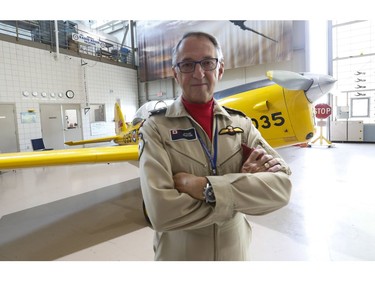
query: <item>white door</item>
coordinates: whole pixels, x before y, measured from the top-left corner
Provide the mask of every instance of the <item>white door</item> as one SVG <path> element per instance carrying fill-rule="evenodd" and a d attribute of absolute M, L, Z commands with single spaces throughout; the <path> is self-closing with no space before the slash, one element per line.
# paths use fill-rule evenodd
<path fill-rule="evenodd" d="M 82 135 L 82 128 L 80 114 L 80 106 L 73 104 L 69 105 L 55 104 L 40 104 L 42 134 L 46 148 L 63 149 L 67 147 L 63 142 L 73 140 L 81 140 L 83 136 Z M 69 148 L 77 148 L 75 147 L 68 147 Z"/>
<path fill-rule="evenodd" d="M 17 152 L 19 151 L 18 146 L 18 140 L 17 136 L 15 112 L 14 105 L 8 104 L 0 104 L 0 153 Z"/>
<path fill-rule="evenodd" d="M 62 110 L 64 121 L 64 140 L 67 141 L 76 141 L 81 140 L 83 139 L 82 128 L 81 115 L 80 106 L 75 104 L 64 104 L 66 105 L 62 105 Z M 83 146 L 81 146 L 66 146 L 66 148 L 79 148 Z"/>
<path fill-rule="evenodd" d="M 42 135 L 44 142 L 46 148 L 60 149 L 64 149 L 64 137 L 63 122 L 61 110 L 61 105 L 57 104 L 40 104 L 41 127 L 42 131 Z"/>

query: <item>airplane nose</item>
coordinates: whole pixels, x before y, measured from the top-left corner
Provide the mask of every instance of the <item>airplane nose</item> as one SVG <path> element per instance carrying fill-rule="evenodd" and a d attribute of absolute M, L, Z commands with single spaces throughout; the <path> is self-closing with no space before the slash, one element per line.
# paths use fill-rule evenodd
<path fill-rule="evenodd" d="M 271 80 L 283 87 L 290 90 L 304 90 L 308 101 L 312 103 L 317 100 L 321 97 L 329 92 L 333 87 L 336 81 L 333 77 L 329 75 L 325 75 L 309 73 L 297 73 L 289 71 L 277 70 L 272 71 L 268 71 L 266 75 Z"/>
<path fill-rule="evenodd" d="M 298 73 L 293 72 L 289 71 L 279 70 L 274 70 L 272 71 L 267 71 L 266 76 L 277 84 L 287 89 L 292 90 L 302 90 L 306 91 L 310 88 L 313 83 L 313 80 Z"/>
<path fill-rule="evenodd" d="M 306 76 L 310 78 L 314 81 L 312 85 L 306 92 L 306 96 L 308 100 L 312 103 L 319 99 L 321 97 L 326 94 L 332 89 L 334 85 L 337 80 L 332 77 L 333 76 L 327 75 L 320 75 L 308 74 L 304 74 L 304 76 Z"/>

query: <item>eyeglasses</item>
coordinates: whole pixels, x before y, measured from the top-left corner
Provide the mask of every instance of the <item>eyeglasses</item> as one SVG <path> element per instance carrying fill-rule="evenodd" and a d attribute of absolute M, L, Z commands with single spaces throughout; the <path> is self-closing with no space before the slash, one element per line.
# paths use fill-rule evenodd
<path fill-rule="evenodd" d="M 196 64 L 200 64 L 201 68 L 205 71 L 210 71 L 214 70 L 217 66 L 218 62 L 218 58 L 208 58 L 200 61 L 185 61 L 177 63 L 176 65 L 179 69 L 181 73 L 189 73 L 194 72 Z"/>

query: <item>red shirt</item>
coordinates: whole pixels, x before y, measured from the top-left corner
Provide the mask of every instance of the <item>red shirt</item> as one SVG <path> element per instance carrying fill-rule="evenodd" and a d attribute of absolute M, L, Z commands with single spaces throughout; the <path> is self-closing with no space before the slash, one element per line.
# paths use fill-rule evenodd
<path fill-rule="evenodd" d="M 202 127 L 212 141 L 213 114 L 213 110 L 214 104 L 213 99 L 207 103 L 205 104 L 201 104 L 191 103 L 187 101 L 182 97 L 182 102 L 188 112 L 198 124 Z"/>

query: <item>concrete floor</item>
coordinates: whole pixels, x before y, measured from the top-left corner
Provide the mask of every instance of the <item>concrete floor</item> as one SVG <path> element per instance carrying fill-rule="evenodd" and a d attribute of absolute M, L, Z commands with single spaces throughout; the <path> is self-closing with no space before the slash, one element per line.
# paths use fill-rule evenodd
<path fill-rule="evenodd" d="M 144 219 L 142 209 L 142 200 L 139 184 L 139 170 L 136 162 L 36 168 L 2 172 L 0 178 L 0 261 L 153 261 L 152 241 L 153 233 Z M 253 261 L 375 261 L 375 190 L 373 165 L 375 158 L 375 144 L 336 143 L 332 148 L 317 145 L 310 148 L 303 148 L 296 146 L 279 149 L 280 153 L 290 165 L 293 172 L 292 179 L 294 187 L 289 205 L 273 213 L 263 216 L 249 216 L 253 229 L 252 256 Z"/>

